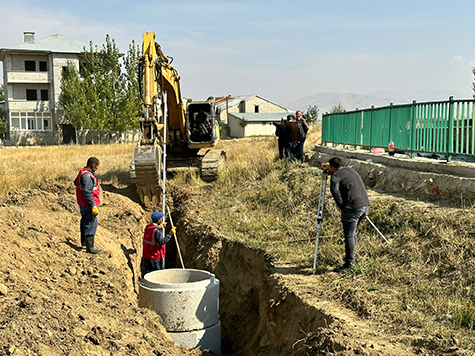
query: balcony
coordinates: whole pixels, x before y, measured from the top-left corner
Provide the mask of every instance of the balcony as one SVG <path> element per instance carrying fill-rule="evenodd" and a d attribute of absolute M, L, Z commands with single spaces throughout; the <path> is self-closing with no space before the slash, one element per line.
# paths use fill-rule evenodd
<path fill-rule="evenodd" d="M 6 80 L 4 84 L 25 83 L 50 83 L 49 72 L 17 71 L 8 71 Z"/>

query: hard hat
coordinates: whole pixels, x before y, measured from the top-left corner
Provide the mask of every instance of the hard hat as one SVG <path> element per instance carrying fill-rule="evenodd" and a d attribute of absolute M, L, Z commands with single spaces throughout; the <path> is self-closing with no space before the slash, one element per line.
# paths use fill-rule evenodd
<path fill-rule="evenodd" d="M 160 212 L 156 211 L 157 212 L 152 213 L 151 217 L 152 219 L 152 221 L 159 221 L 162 217 L 163 219 L 164 214 Z"/>

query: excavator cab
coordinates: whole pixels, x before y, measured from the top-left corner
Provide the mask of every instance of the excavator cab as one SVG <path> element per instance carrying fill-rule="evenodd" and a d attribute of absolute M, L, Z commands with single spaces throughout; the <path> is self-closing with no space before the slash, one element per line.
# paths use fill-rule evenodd
<path fill-rule="evenodd" d="M 205 101 L 192 101 L 188 103 L 186 112 L 187 130 L 187 136 L 189 143 L 189 147 L 204 145 L 208 147 L 213 146 L 219 139 L 219 125 L 217 120 L 219 120 L 219 110 L 215 106 L 213 97 Z"/>

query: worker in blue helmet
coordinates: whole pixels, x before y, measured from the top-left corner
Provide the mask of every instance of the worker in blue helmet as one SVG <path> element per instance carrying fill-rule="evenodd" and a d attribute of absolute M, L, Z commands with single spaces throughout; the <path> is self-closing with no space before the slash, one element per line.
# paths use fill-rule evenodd
<path fill-rule="evenodd" d="M 164 214 L 158 211 L 151 214 L 151 219 L 152 219 L 151 223 L 146 226 L 143 239 L 143 264 L 144 270 L 143 276 L 148 273 L 157 270 L 165 269 L 166 243 L 168 243 L 175 233 L 175 227 L 172 227 L 169 233 L 164 236 L 162 232 L 162 228 L 165 228 L 166 224 L 163 220 Z"/>

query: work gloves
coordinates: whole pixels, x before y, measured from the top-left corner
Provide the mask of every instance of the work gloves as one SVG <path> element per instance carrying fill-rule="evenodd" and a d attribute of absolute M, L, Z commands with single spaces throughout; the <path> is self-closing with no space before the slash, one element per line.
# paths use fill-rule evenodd
<path fill-rule="evenodd" d="M 160 222 L 160 227 L 165 228 L 167 224 L 167 222 L 162 222 L 161 224 Z"/>
<path fill-rule="evenodd" d="M 98 207 L 93 207 L 92 210 L 92 214 L 93 216 L 97 216 L 99 213 Z"/>
<path fill-rule="evenodd" d="M 171 234 L 174 235 L 175 235 L 176 231 L 176 227 L 172 227 L 170 231 Z"/>

